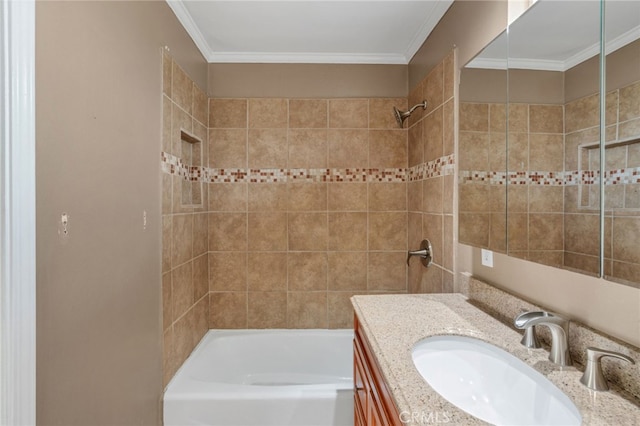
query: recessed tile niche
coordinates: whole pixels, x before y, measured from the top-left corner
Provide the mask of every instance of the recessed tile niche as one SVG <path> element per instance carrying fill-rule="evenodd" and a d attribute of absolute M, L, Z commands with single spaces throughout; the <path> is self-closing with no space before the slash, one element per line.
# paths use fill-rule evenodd
<path fill-rule="evenodd" d="M 182 206 L 202 206 L 202 184 L 198 178 L 198 170 L 202 165 L 202 144 L 200 140 L 194 136 L 184 131 L 181 131 L 181 160 L 187 169 L 188 179 L 182 180 Z"/>

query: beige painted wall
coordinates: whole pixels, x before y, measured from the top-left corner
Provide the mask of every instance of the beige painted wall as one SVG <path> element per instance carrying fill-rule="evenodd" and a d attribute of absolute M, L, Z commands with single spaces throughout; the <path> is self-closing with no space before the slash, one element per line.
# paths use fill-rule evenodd
<path fill-rule="evenodd" d="M 209 64 L 208 93 L 213 98 L 341 98 L 406 97 L 408 92 L 407 81 L 407 66 L 401 65 L 336 64 Z"/>
<path fill-rule="evenodd" d="M 457 61 L 461 68 L 506 28 L 507 20 L 507 0 L 492 0 L 488 1 L 480 0 L 456 0 L 436 26 L 425 42 L 410 61 L 408 81 L 410 91 L 414 89 L 428 73 L 432 69 L 443 59 L 452 48 L 457 47 Z"/>
<path fill-rule="evenodd" d="M 36 2 L 36 14 L 37 296 L 37 423 L 73 425 L 160 424 L 160 402 L 162 387 L 161 273 L 161 185 L 160 172 L 162 47 L 168 45 L 193 77 L 206 85 L 206 64 L 165 2 Z M 68 239 L 60 240 L 57 222 L 64 211 L 70 216 Z M 147 213 L 146 230 L 143 226 L 143 211 Z"/>
<path fill-rule="evenodd" d="M 640 347 L 640 289 L 614 283 L 609 281 L 510 257 L 503 254 L 494 253 L 494 268 L 489 268 L 481 265 L 480 249 L 458 243 L 458 264 L 461 272 L 469 272 L 477 278 L 559 313 L 632 344 Z"/>

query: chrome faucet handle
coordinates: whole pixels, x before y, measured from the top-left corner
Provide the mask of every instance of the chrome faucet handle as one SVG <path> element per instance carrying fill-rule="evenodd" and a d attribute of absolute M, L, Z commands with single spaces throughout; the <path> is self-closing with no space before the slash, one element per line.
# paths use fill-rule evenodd
<path fill-rule="evenodd" d="M 543 325 L 549 327 L 552 339 L 549 360 L 561 366 L 571 366 L 572 362 L 569 351 L 568 344 L 568 330 L 569 322 L 568 320 L 549 312 L 543 312 L 544 315 L 533 315 L 533 313 L 526 313 L 519 316 L 516 320 L 514 324 L 518 329 L 526 329 L 538 325 Z M 530 316 L 525 315 L 530 314 Z"/>
<path fill-rule="evenodd" d="M 579 381 L 590 389 L 597 391 L 605 391 L 609 389 L 608 383 L 603 374 L 600 359 L 603 357 L 608 356 L 624 360 L 634 364 L 636 363 L 632 358 L 620 353 L 592 347 L 587 347 L 587 362 L 584 374 Z"/>
<path fill-rule="evenodd" d="M 544 311 L 525 311 L 520 314 L 515 318 L 514 322 L 514 326 L 519 329 L 524 329 L 524 334 L 522 339 L 520 343 L 524 346 L 528 348 L 540 348 L 541 346 L 537 336 L 535 324 L 529 327 L 522 326 L 531 319 L 536 318 L 549 316 L 549 313 Z"/>

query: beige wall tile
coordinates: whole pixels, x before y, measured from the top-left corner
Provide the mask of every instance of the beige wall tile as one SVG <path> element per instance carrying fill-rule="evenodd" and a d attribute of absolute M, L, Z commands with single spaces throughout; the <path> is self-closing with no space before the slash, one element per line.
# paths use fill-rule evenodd
<path fill-rule="evenodd" d="M 432 161 L 442 157 L 444 152 L 443 147 L 443 111 L 441 107 L 439 107 L 424 118 L 424 158 L 426 162 Z"/>
<path fill-rule="evenodd" d="M 407 109 L 407 98 L 375 98 L 369 100 L 369 128 L 384 129 L 395 129 L 399 128 L 392 109 L 396 106 L 399 110 L 403 111 Z"/>
<path fill-rule="evenodd" d="M 455 103 L 454 100 L 448 100 L 443 106 L 443 155 L 447 156 L 455 153 L 455 114 L 454 107 Z"/>
<path fill-rule="evenodd" d="M 510 133 L 508 136 L 508 171 L 519 171 L 528 170 L 529 166 L 529 135 L 526 133 Z"/>
<path fill-rule="evenodd" d="M 212 183 L 208 184 L 209 194 L 209 211 L 215 212 L 222 211 L 247 211 L 247 183 Z"/>
<path fill-rule="evenodd" d="M 193 256 L 192 246 L 193 242 L 193 219 L 192 215 L 179 214 L 172 216 L 172 246 L 171 250 L 172 256 L 171 264 L 173 268 L 191 259 Z"/>
<path fill-rule="evenodd" d="M 172 352 L 170 356 L 172 364 L 175 363 L 176 369 L 182 365 L 191 352 L 196 343 L 193 339 L 193 329 L 195 325 L 193 322 L 193 316 L 185 315 L 183 317 L 177 320 L 173 327 Z"/>
<path fill-rule="evenodd" d="M 563 250 L 564 245 L 563 230 L 563 214 L 530 214 L 529 219 L 529 250 Z"/>
<path fill-rule="evenodd" d="M 458 161 L 460 170 L 471 171 L 476 171 L 489 170 L 489 133 L 476 133 L 461 131 L 459 134 L 459 153 L 460 153 Z"/>
<path fill-rule="evenodd" d="M 532 133 L 564 133 L 564 128 L 563 105 L 529 105 L 529 131 Z"/>
<path fill-rule="evenodd" d="M 162 218 L 162 273 L 170 271 L 172 262 L 171 250 L 172 244 L 172 224 L 173 220 L 172 216 L 168 215 L 163 215 Z"/>
<path fill-rule="evenodd" d="M 212 128 L 247 128 L 247 99 L 209 99 L 209 126 Z"/>
<path fill-rule="evenodd" d="M 371 130 L 369 133 L 369 166 L 375 168 L 402 168 L 407 167 L 407 130 Z"/>
<path fill-rule="evenodd" d="M 496 171 L 506 171 L 507 167 L 507 137 L 505 133 L 489 133 L 489 156 L 488 154 L 489 162 L 489 170 Z"/>
<path fill-rule="evenodd" d="M 287 292 L 250 292 L 248 295 L 248 328 L 252 329 L 275 328 L 286 328 L 287 324 Z"/>
<path fill-rule="evenodd" d="M 477 247 L 487 248 L 489 245 L 489 239 L 491 216 L 489 213 L 467 213 L 460 210 L 459 217 L 459 239 L 461 243 L 468 244 Z"/>
<path fill-rule="evenodd" d="M 565 132 L 569 133 L 599 125 L 599 95 L 593 95 L 565 104 Z"/>
<path fill-rule="evenodd" d="M 193 259 L 193 284 L 194 294 L 193 299 L 196 303 L 209 292 L 209 257 L 206 253 Z"/>
<path fill-rule="evenodd" d="M 369 114 L 368 99 L 331 99 L 329 102 L 329 128 L 368 128 Z"/>
<path fill-rule="evenodd" d="M 443 193 L 442 197 L 443 207 L 443 213 L 453 213 L 456 180 L 454 175 L 446 175 L 442 177 L 443 185 Z"/>
<path fill-rule="evenodd" d="M 214 292 L 210 293 L 209 320 L 209 327 L 215 329 L 230 329 L 247 328 L 247 292 Z"/>
<path fill-rule="evenodd" d="M 207 252 L 208 250 L 208 213 L 199 213 L 193 215 L 193 256 L 196 257 Z"/>
<path fill-rule="evenodd" d="M 453 266 L 455 253 L 454 234 L 454 215 L 443 215 L 443 234 L 442 257 L 441 265 L 445 269 L 453 272 L 454 268 Z M 447 292 L 452 292 L 452 288 L 445 291 Z"/>
<path fill-rule="evenodd" d="M 248 136 L 248 167 L 253 168 L 286 168 L 288 159 L 287 129 L 250 129 Z"/>
<path fill-rule="evenodd" d="M 640 264 L 640 252 L 638 249 L 638 241 L 640 241 L 640 217 L 614 217 L 613 222 L 613 258 L 620 261 L 631 263 Z"/>
<path fill-rule="evenodd" d="M 443 213 L 443 181 L 442 177 L 434 177 L 425 180 L 423 183 L 423 211 L 429 213 Z"/>
<path fill-rule="evenodd" d="M 213 292 L 230 291 L 242 292 L 247 290 L 247 252 L 210 252 L 208 257 L 209 271 L 209 290 Z"/>
<path fill-rule="evenodd" d="M 172 95 L 171 87 L 172 85 L 172 72 L 173 62 L 171 56 L 163 49 L 162 59 L 163 71 L 162 79 L 163 85 L 163 92 L 166 96 L 171 97 Z"/>
<path fill-rule="evenodd" d="M 622 122 L 640 117 L 640 82 L 634 83 L 619 90 L 619 120 Z"/>
<path fill-rule="evenodd" d="M 529 208 L 528 192 L 528 186 L 524 185 L 508 185 L 506 189 L 507 193 L 507 212 L 527 212 Z"/>
<path fill-rule="evenodd" d="M 529 248 L 529 218 L 527 213 L 513 213 L 508 210 L 507 217 L 507 246 L 510 256 L 512 253 L 517 256 L 516 251 L 525 251 L 525 256 L 527 251 Z M 538 235 L 540 234 L 540 230 L 538 230 Z"/>
<path fill-rule="evenodd" d="M 333 129 L 328 131 L 328 167 L 333 168 L 365 168 L 369 166 L 369 132 L 366 130 L 352 129 Z"/>
<path fill-rule="evenodd" d="M 191 114 L 192 110 L 193 95 L 192 90 L 193 83 L 187 74 L 173 61 L 172 74 L 172 99 L 184 110 L 189 114 Z"/>
<path fill-rule="evenodd" d="M 327 328 L 328 324 L 327 319 L 327 292 L 289 292 L 287 295 L 287 328 Z"/>
<path fill-rule="evenodd" d="M 492 213 L 490 219 L 489 249 L 502 253 L 507 253 L 507 221 L 505 211 L 498 213 Z"/>
<path fill-rule="evenodd" d="M 406 252 L 369 252 L 368 261 L 368 290 L 373 292 L 380 291 L 406 291 Z"/>
<path fill-rule="evenodd" d="M 620 279 L 628 281 L 629 283 L 633 283 L 637 286 L 638 278 L 640 275 L 640 264 L 634 263 L 630 263 L 613 261 L 612 264 L 612 270 L 609 276 Z"/>
<path fill-rule="evenodd" d="M 208 99 L 206 94 L 194 83 L 192 87 L 193 93 L 192 97 L 193 99 L 193 104 L 192 111 L 194 119 L 208 127 L 208 121 L 209 117 L 208 110 Z"/>
<path fill-rule="evenodd" d="M 423 205 L 422 197 L 423 197 L 423 181 L 413 181 L 407 183 L 407 210 L 410 212 L 415 212 L 422 211 Z"/>
<path fill-rule="evenodd" d="M 443 288 L 442 283 L 442 269 L 436 265 L 432 265 L 431 267 L 422 270 L 421 291 L 423 293 L 442 293 Z"/>
<path fill-rule="evenodd" d="M 162 109 L 163 113 L 162 126 L 162 151 L 169 153 L 173 153 L 172 148 L 172 135 L 171 131 L 172 121 L 172 102 L 170 98 L 166 95 L 162 97 Z"/>
<path fill-rule="evenodd" d="M 508 131 L 511 133 L 527 133 L 530 131 L 529 126 L 529 104 L 512 104 L 510 103 L 508 107 Z"/>
<path fill-rule="evenodd" d="M 421 242 L 424 238 L 423 227 L 423 213 L 418 213 L 408 212 L 408 240 L 407 242 L 408 250 L 417 250 L 419 247 Z"/>
<path fill-rule="evenodd" d="M 496 103 L 489 103 L 489 131 L 493 133 L 505 133 L 507 125 L 506 108 L 506 104 Z"/>
<path fill-rule="evenodd" d="M 288 136 L 288 168 L 326 168 L 327 164 L 327 129 L 290 129 Z"/>
<path fill-rule="evenodd" d="M 167 214 L 172 213 L 173 207 L 173 202 L 172 198 L 173 190 L 172 186 L 173 186 L 172 176 L 163 172 L 162 177 L 162 213 Z"/>
<path fill-rule="evenodd" d="M 288 252 L 288 291 L 327 291 L 327 256 L 326 252 Z"/>
<path fill-rule="evenodd" d="M 328 250 L 366 250 L 367 246 L 367 213 L 361 212 L 338 212 L 338 213 L 328 213 Z"/>
<path fill-rule="evenodd" d="M 266 211 L 261 213 L 248 213 L 248 230 L 249 250 L 254 251 L 285 251 L 287 248 L 287 214 L 283 212 L 270 212 Z"/>
<path fill-rule="evenodd" d="M 249 252 L 247 277 L 249 291 L 287 291 L 287 252 Z"/>
<path fill-rule="evenodd" d="M 443 62 L 440 62 L 427 76 L 424 82 L 423 98 L 427 100 L 427 108 L 425 112 L 427 114 L 439 107 L 443 103 L 444 89 L 444 67 Z"/>
<path fill-rule="evenodd" d="M 460 104 L 459 121 L 459 130 L 461 131 L 487 132 L 489 129 L 489 109 L 488 104 L 470 103 L 463 102 Z"/>
<path fill-rule="evenodd" d="M 564 188 L 561 186 L 549 186 L 533 185 L 529 187 L 529 212 L 564 213 Z"/>
<path fill-rule="evenodd" d="M 175 352 L 173 340 L 173 327 L 169 327 L 168 329 L 164 331 L 163 338 L 163 387 L 167 385 L 179 367 L 177 360 L 173 355 Z"/>
<path fill-rule="evenodd" d="M 172 299 L 172 308 L 174 319 L 176 319 L 180 317 L 190 309 L 194 302 L 193 296 L 194 292 L 193 281 L 192 277 L 193 271 L 192 262 L 188 262 L 172 270 L 171 275 L 171 283 L 172 287 L 171 291 Z"/>
<path fill-rule="evenodd" d="M 396 183 L 382 182 L 380 183 L 370 183 L 368 188 L 369 192 L 369 211 L 407 211 L 407 183 Z"/>
<path fill-rule="evenodd" d="M 247 132 L 245 129 L 211 129 L 209 132 L 209 167 L 216 168 L 247 168 Z"/>
<path fill-rule="evenodd" d="M 331 251 L 327 253 L 328 259 L 328 289 L 335 291 L 353 290 L 364 291 L 367 289 L 367 252 L 333 252 Z"/>
<path fill-rule="evenodd" d="M 327 251 L 328 229 L 327 213 L 288 213 L 288 246 L 289 250 L 298 251 Z"/>
<path fill-rule="evenodd" d="M 353 308 L 350 298 L 357 293 L 349 292 L 328 292 L 328 327 L 331 329 L 344 329 L 353 328 L 354 317 Z"/>
<path fill-rule="evenodd" d="M 410 93 L 408 99 L 407 107 L 411 107 L 415 105 L 423 102 L 424 98 L 423 93 L 425 81 L 423 79 Z M 423 118 L 424 114 L 424 110 L 421 108 L 417 108 L 414 112 L 405 122 L 405 127 L 410 127 L 419 122 Z"/>
<path fill-rule="evenodd" d="M 288 204 L 288 192 L 286 183 L 263 183 L 259 184 L 248 184 L 248 207 L 249 211 L 286 211 Z"/>
<path fill-rule="evenodd" d="M 637 137 L 640 133 L 640 119 L 634 119 L 620 124 L 619 129 L 619 138 L 624 139 L 633 137 Z"/>
<path fill-rule="evenodd" d="M 247 251 L 247 213 L 209 213 L 209 250 L 214 251 Z"/>
<path fill-rule="evenodd" d="M 171 131 L 172 147 L 170 152 L 174 155 L 181 157 L 183 157 L 182 148 L 182 130 L 189 134 L 193 134 L 193 122 L 191 116 L 179 106 L 175 103 L 172 103 L 171 122 Z"/>
<path fill-rule="evenodd" d="M 288 101 L 285 99 L 261 98 L 259 99 L 249 99 L 248 106 L 249 128 L 288 128 Z"/>
<path fill-rule="evenodd" d="M 167 272 L 162 275 L 162 304 L 163 326 L 163 331 L 166 331 L 172 324 L 174 319 L 173 316 L 173 305 L 172 290 L 171 273 Z"/>
<path fill-rule="evenodd" d="M 328 101 L 323 99 L 289 99 L 289 128 L 326 128 L 328 124 Z"/>
<path fill-rule="evenodd" d="M 444 101 L 448 100 L 454 96 L 454 89 L 456 78 L 455 52 L 453 49 L 443 60 L 443 89 Z"/>
<path fill-rule="evenodd" d="M 327 183 L 288 183 L 288 211 L 327 211 Z"/>
<path fill-rule="evenodd" d="M 386 251 L 397 250 L 407 250 L 407 212 L 373 212 L 369 214 L 369 227 L 368 231 L 369 235 L 369 250 L 382 250 Z"/>
<path fill-rule="evenodd" d="M 443 266 L 443 216 L 439 214 L 423 214 L 423 222 L 422 226 L 424 238 L 428 239 L 431 242 L 433 251 L 432 255 L 434 263 L 440 266 Z"/>
<path fill-rule="evenodd" d="M 368 198 L 367 183 L 330 183 L 328 186 L 328 209 L 331 211 L 367 211 Z"/>
<path fill-rule="evenodd" d="M 422 123 L 409 127 L 408 134 L 408 167 L 412 167 L 424 162 L 424 152 L 423 131 L 423 127 Z"/>
<path fill-rule="evenodd" d="M 563 171 L 564 138 L 562 134 L 530 134 L 529 139 L 529 170 L 536 171 Z"/>
<path fill-rule="evenodd" d="M 599 270 L 599 258 L 596 256 L 592 256 L 569 252 L 565 250 L 564 255 L 563 263 L 565 267 L 571 268 L 583 271 L 587 273 L 597 274 Z"/>

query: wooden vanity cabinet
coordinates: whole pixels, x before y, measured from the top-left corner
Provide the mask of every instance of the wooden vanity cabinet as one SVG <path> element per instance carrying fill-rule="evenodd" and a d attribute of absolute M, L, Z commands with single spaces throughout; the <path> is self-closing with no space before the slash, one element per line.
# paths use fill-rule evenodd
<path fill-rule="evenodd" d="M 360 329 L 358 320 L 356 315 L 354 321 L 354 422 L 355 426 L 398 426 L 402 424 L 397 410 L 386 385 L 382 377 L 378 366 L 369 344 L 366 338 Z"/>

